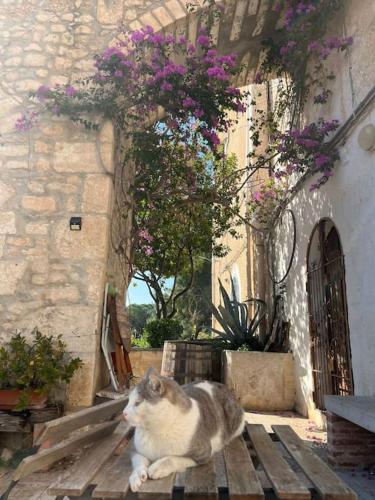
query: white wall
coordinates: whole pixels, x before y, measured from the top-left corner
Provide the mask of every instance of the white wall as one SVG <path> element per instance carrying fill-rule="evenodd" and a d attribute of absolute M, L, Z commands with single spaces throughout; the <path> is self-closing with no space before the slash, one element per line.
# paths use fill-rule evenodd
<path fill-rule="evenodd" d="M 360 128 L 369 123 L 375 124 L 375 107 L 371 106 L 350 134 L 344 146 L 340 147 L 340 158 L 333 177 L 319 191 L 310 193 L 309 188 L 315 178 L 309 179 L 294 199 L 290 206 L 296 215 L 297 223 L 297 244 L 295 258 L 287 282 L 286 312 L 291 322 L 290 339 L 296 362 L 297 394 L 297 408 L 302 414 L 312 413 L 312 377 L 310 357 L 310 340 L 306 286 L 306 263 L 308 243 L 314 227 L 319 220 L 325 217 L 332 219 L 340 235 L 345 261 L 349 323 L 355 395 L 375 395 L 375 172 L 375 152 L 364 152 L 358 147 L 357 138 Z M 355 43 L 346 54 L 334 55 L 332 63 L 336 76 L 332 101 L 327 108 L 310 107 L 306 114 L 307 123 L 319 116 L 337 118 L 342 122 L 346 120 L 370 90 L 375 81 L 375 65 L 373 52 L 375 45 L 375 2 L 371 0 L 361 0 L 361 2 L 352 1 L 347 3 L 345 15 L 333 24 L 337 30 L 334 34 L 352 35 Z"/>

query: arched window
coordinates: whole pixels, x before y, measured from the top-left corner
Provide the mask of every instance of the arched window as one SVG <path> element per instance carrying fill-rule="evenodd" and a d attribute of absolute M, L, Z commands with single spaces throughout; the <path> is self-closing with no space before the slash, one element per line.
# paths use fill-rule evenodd
<path fill-rule="evenodd" d="M 307 290 L 308 294 L 312 361 L 314 385 L 314 401 L 318 409 L 325 410 L 324 395 L 328 394 L 339 395 L 353 395 L 353 384 L 346 293 L 344 257 L 338 232 L 332 221 L 328 219 L 322 219 L 315 227 L 311 236 L 309 246 L 307 258 Z"/>

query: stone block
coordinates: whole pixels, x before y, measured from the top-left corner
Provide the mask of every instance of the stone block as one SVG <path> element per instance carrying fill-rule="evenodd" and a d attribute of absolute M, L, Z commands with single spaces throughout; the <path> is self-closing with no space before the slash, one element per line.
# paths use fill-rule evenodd
<path fill-rule="evenodd" d="M 26 209 L 35 212 L 40 212 L 51 213 L 56 210 L 56 202 L 54 198 L 47 196 L 26 196 L 22 198 L 22 206 Z"/>
<path fill-rule="evenodd" d="M 96 148 L 96 144 L 88 142 L 79 143 L 57 142 L 55 147 L 54 168 L 57 172 L 84 172 L 91 173 L 100 172 L 101 170 L 98 160 L 99 160 Z"/>
<path fill-rule="evenodd" d="M 108 214 L 110 205 L 112 189 L 112 179 L 107 175 L 88 175 L 85 180 L 83 197 L 82 208 L 83 212 Z"/>
<path fill-rule="evenodd" d="M 97 19 L 99 23 L 104 24 L 115 24 L 122 20 L 123 14 L 123 0 L 112 0 L 110 4 L 105 0 L 97 0 Z"/>
<path fill-rule="evenodd" d="M 1 207 L 6 204 L 8 200 L 12 198 L 15 194 L 15 191 L 12 186 L 1 181 L 0 182 L 0 207 Z"/>
<path fill-rule="evenodd" d="M 103 165 L 105 169 L 109 172 L 113 172 L 114 168 L 114 129 L 113 125 L 110 121 L 106 121 L 102 127 L 100 131 L 99 140 L 99 147 L 100 157 Z"/>
<path fill-rule="evenodd" d="M 10 157 L 18 157 L 25 156 L 29 154 L 29 146 L 25 143 L 15 143 L 11 144 L 9 143 L 7 144 L 1 144 L 0 147 L 0 154 L 3 158 Z"/>
<path fill-rule="evenodd" d="M 14 212 L 0 212 L 0 234 L 15 234 L 16 232 L 16 227 L 15 220 L 16 222 L 15 214 Z"/>
<path fill-rule="evenodd" d="M 33 180 L 28 182 L 27 187 L 30 192 L 34 194 L 43 194 L 45 191 L 45 179 L 40 179 L 42 180 Z"/>
<path fill-rule="evenodd" d="M 48 233 L 49 224 L 47 223 L 33 222 L 27 224 L 25 230 L 27 235 L 28 234 L 43 235 L 47 235 Z"/>
<path fill-rule="evenodd" d="M 223 351 L 223 381 L 234 393 L 246 410 L 265 411 L 293 410 L 295 405 L 295 392 L 294 363 L 292 353 L 245 352 L 233 351 Z"/>
<path fill-rule="evenodd" d="M 87 298 L 90 303 L 98 304 L 102 302 L 105 285 L 106 270 L 104 265 L 100 263 L 95 262 L 86 265 L 87 279 Z"/>
<path fill-rule="evenodd" d="M 0 295 L 12 295 L 16 292 L 17 284 L 22 278 L 24 274 L 26 267 L 26 262 L 16 262 L 12 261 L 1 261 L 0 264 Z"/>
<path fill-rule="evenodd" d="M 73 286 L 66 286 L 62 287 L 58 287 L 47 289 L 46 296 L 47 300 L 49 300 L 53 303 L 57 303 L 68 302 L 76 303 L 80 301 L 81 296 L 79 291 L 77 287 Z"/>
<path fill-rule="evenodd" d="M 53 234 L 52 247 L 57 256 L 64 258 L 75 260 L 88 259 L 96 259 L 105 260 L 107 255 L 107 251 L 109 228 L 109 222 L 107 218 L 98 216 L 87 216 L 82 218 L 82 231 L 70 231 L 68 218 L 61 221 L 53 228 Z"/>
<path fill-rule="evenodd" d="M 31 53 L 26 55 L 24 59 L 24 63 L 26 66 L 35 67 L 42 67 L 45 65 L 46 59 L 45 55 L 37 53 Z"/>
<path fill-rule="evenodd" d="M 4 249 L 6 237 L 5 235 L 1 235 L 0 233 L 0 258 L 2 258 L 4 253 Z"/>

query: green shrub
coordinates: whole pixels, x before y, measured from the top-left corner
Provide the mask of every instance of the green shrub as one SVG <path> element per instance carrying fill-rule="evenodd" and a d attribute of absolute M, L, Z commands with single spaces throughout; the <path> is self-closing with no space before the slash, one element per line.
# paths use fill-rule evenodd
<path fill-rule="evenodd" d="M 149 343 L 143 334 L 142 336 L 138 338 L 132 337 L 131 342 L 132 347 L 136 347 L 144 349 L 151 347 Z"/>
<path fill-rule="evenodd" d="M 21 333 L 14 334 L 8 344 L 0 347 L 0 389 L 19 389 L 23 391 L 17 409 L 23 409 L 29 404 L 29 392 L 35 391 L 41 394 L 48 394 L 50 390 L 58 386 L 62 383 L 68 383 L 76 371 L 83 364 L 80 358 L 71 359 L 66 350 L 66 345 L 62 340 L 62 336 L 45 336 L 36 329 L 32 332 L 33 338 L 30 343 Z"/>
<path fill-rule="evenodd" d="M 163 347 L 163 345 L 165 340 L 175 340 L 181 338 L 183 332 L 183 328 L 181 324 L 176 320 L 172 319 L 157 319 L 147 323 L 144 329 L 144 335 L 152 348 Z"/>

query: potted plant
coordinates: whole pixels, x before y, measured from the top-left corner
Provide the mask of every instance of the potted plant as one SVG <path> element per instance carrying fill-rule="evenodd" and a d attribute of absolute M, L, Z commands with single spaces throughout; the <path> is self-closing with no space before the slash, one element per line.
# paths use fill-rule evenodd
<path fill-rule="evenodd" d="M 51 390 L 63 383 L 68 383 L 77 369 L 83 365 L 80 358 L 71 359 L 66 351 L 66 346 L 61 337 L 45 336 L 35 328 L 32 334 L 33 338 L 30 342 L 20 333 L 13 335 L 8 344 L 0 347 L 0 410 L 18 410 L 42 408 L 46 403 Z"/>
<path fill-rule="evenodd" d="M 268 333 L 266 340 L 261 340 L 257 332 L 259 325 L 266 313 L 266 303 L 259 299 L 253 299 L 243 302 L 238 302 L 234 296 L 232 300 L 219 280 L 223 305 L 216 307 L 212 304 L 212 312 L 221 330 L 215 328 L 211 329 L 216 335 L 213 341 L 222 351 L 222 380 L 234 393 L 246 410 L 267 411 L 292 410 L 295 404 L 295 386 L 293 356 L 291 352 L 266 352 L 270 338 Z M 253 305 L 254 314 L 251 318 L 248 312 L 248 303 Z"/>

